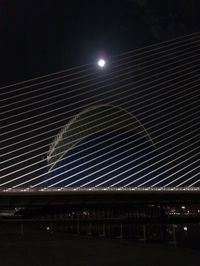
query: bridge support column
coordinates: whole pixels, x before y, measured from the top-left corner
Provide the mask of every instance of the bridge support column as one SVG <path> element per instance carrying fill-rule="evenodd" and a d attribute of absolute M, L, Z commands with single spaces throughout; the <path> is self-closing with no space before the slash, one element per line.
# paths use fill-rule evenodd
<path fill-rule="evenodd" d="M 173 241 L 172 242 L 176 248 L 177 243 L 176 238 L 176 226 L 177 225 L 173 224 L 173 230 L 172 228 L 173 237 Z"/>
<path fill-rule="evenodd" d="M 92 224 L 90 222 L 88 229 L 88 235 L 92 235 Z"/>
<path fill-rule="evenodd" d="M 147 239 L 146 236 L 146 225 L 144 223 L 143 228 L 143 240 L 145 244 Z"/>
<path fill-rule="evenodd" d="M 80 234 L 80 226 L 78 222 L 77 225 L 76 230 L 77 234 Z"/>
<path fill-rule="evenodd" d="M 20 225 L 20 235 L 23 236 L 24 234 L 24 224 L 22 222 Z"/>
<path fill-rule="evenodd" d="M 123 226 L 124 225 L 120 224 L 120 239 L 123 239 Z"/>
<path fill-rule="evenodd" d="M 104 223 L 103 225 L 102 232 L 103 230 L 102 235 L 104 237 L 106 237 L 106 225 Z"/>
<path fill-rule="evenodd" d="M 53 229 L 53 225 L 51 220 L 49 228 L 50 233 L 52 233 Z"/>

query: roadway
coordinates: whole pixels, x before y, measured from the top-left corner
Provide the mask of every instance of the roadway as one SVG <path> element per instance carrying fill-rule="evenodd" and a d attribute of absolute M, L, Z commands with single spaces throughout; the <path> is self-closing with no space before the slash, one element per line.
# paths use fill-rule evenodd
<path fill-rule="evenodd" d="M 107 205 L 136 204 L 148 203 L 165 204 L 200 204 L 200 189 L 64 189 L 60 188 L 56 189 L 41 189 L 37 190 L 33 189 L 25 189 L 5 189 L 0 191 L 0 208 L 13 207 L 23 207 L 30 206 L 34 207 L 49 206 L 78 206 L 83 205 L 87 206 L 94 205 Z"/>

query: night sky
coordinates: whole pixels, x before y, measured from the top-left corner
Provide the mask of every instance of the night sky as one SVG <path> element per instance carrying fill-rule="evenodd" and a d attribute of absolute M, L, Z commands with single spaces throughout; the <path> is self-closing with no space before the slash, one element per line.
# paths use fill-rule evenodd
<path fill-rule="evenodd" d="M 143 0 L 121 1 L 117 0 L 103 1 L 60 1 L 45 0 L 41 1 L 37 0 L 33 1 L 12 1 L 0 0 L 0 32 L 1 36 L 0 49 L 1 84 L 10 84 L 15 81 L 19 81 L 64 69 L 74 66 L 94 61 L 97 54 L 100 50 L 104 50 L 110 55 L 114 55 L 129 50 L 172 38 L 178 36 L 198 31 L 199 25 L 199 16 L 200 4 L 198 0 L 153 1 Z"/>
<path fill-rule="evenodd" d="M 117 64 L 112 58 L 116 58 L 122 53 L 171 39 L 179 36 L 191 34 L 199 31 L 199 20 L 200 4 L 199 0 L 150 1 L 146 0 L 118 1 L 61 1 L 44 0 L 24 1 L 12 1 L 0 0 L 0 67 L 1 71 L 0 82 L 1 87 L 17 82 L 82 65 L 89 64 L 90 68 L 86 73 L 99 80 L 105 78 L 105 72 L 98 73 L 95 65 L 98 55 L 104 53 L 109 60 L 108 70 Z M 37 171 L 37 167 L 44 167 L 44 162 L 36 163 L 43 160 L 54 135 L 58 134 L 58 128 L 63 126 L 71 117 L 81 111 L 86 104 L 90 105 L 95 101 L 106 102 L 93 91 L 82 89 L 88 94 L 80 97 L 72 91 L 79 86 L 68 89 L 69 96 L 65 98 L 59 96 L 42 104 L 35 103 L 46 98 L 34 89 L 42 88 L 42 86 L 24 88 L 23 92 L 30 92 L 27 96 L 18 96 L 18 90 L 21 85 L 2 88 L 0 92 L 1 100 L 1 118 L 0 125 L 1 157 L 0 176 L 7 175 L 2 182 L 26 174 L 25 180 L 36 177 L 42 171 Z M 150 128 L 154 125 L 134 106 L 139 104 L 137 98 L 134 104 L 124 106 L 142 121 L 153 138 L 160 140 L 159 135 L 162 131 L 157 134 Z M 179 98 L 175 98 L 170 111 L 174 111 L 174 123 L 178 114 L 180 119 L 179 129 L 184 130 L 183 119 L 185 111 L 192 112 L 186 108 L 179 111 Z M 155 103 L 154 112 L 143 106 L 152 119 L 156 119 L 157 123 L 161 123 L 163 119 L 158 117 L 162 111 Z M 188 98 L 189 103 L 194 102 L 194 106 L 199 112 L 199 87 L 195 87 L 193 98 Z M 194 131 L 194 142 L 199 140 L 200 127 L 195 125 L 189 129 Z M 41 92 L 48 92 L 54 95 L 61 86 L 52 86 Z M 82 104 L 75 104 L 75 102 L 93 96 L 97 98 Z M 114 94 L 112 99 L 120 105 L 126 103 Z M 33 102 L 27 97 L 36 97 L 34 104 L 28 107 L 22 107 Z M 177 136 L 177 145 L 179 141 L 179 136 L 183 142 L 188 139 L 181 134 Z M 20 108 L 20 112 L 29 112 L 23 116 L 11 108 Z M 199 158 L 200 147 L 193 156 L 191 160 Z M 142 74 L 142 69 L 133 66 L 133 71 Z M 118 81 L 118 85 L 125 85 L 117 75 L 114 81 Z M 199 113 L 189 118 L 199 122 Z M 140 82 L 129 73 L 130 81 Z M 69 72 L 72 78 L 79 77 L 73 71 Z M 199 60 L 199 50 L 194 50 L 194 54 Z M 155 96 L 162 101 L 162 96 L 155 92 Z M 154 100 L 146 98 L 149 104 L 154 104 Z M 46 122 L 42 121 L 50 116 L 55 117 Z M 170 68 L 161 64 L 163 71 Z M 200 83 L 191 76 L 196 86 Z M 35 165 L 23 170 L 22 168 L 35 163 Z M 62 104 L 52 104 L 63 99 Z M 170 107 L 171 102 L 166 101 L 166 107 Z M 27 148 L 25 147 L 39 141 L 39 143 Z M 115 86 L 110 85 L 107 90 L 112 90 Z M 189 63 L 191 59 L 189 57 L 184 63 Z M 148 78 L 148 75 L 143 74 L 142 78 Z M 41 149 L 35 152 L 31 149 L 39 149 L 41 145 Z M 170 80 L 168 86 L 174 86 Z M 169 126 L 168 130 L 172 130 L 174 126 Z M 165 142 L 159 147 L 162 154 L 162 147 Z M 36 171 L 27 175 L 28 171 Z M 31 157 L 35 158 L 22 162 Z M 50 81 L 47 85 L 54 85 Z M 22 155 L 28 151 L 29 155 Z M 43 133 L 42 137 L 36 136 Z M 141 90 L 141 96 L 145 96 Z M 55 110 L 60 107 L 64 109 Z M 15 152 L 11 150 L 20 149 Z M 17 167 L 12 165 L 18 163 Z M 34 134 L 35 138 L 30 139 Z M 149 82 L 153 80 L 149 77 Z M 69 98 L 74 97 L 73 101 Z M 177 66 L 175 62 L 173 67 Z M 14 145 L 7 148 L 8 145 Z"/>

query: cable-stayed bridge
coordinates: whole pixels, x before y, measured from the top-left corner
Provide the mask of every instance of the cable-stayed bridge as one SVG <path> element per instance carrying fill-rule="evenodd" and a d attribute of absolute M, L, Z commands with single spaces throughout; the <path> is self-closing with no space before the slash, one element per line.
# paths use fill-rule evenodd
<path fill-rule="evenodd" d="M 199 139 L 200 127 L 199 104 L 200 96 L 199 81 L 200 73 L 199 62 L 200 41 L 199 43 L 200 32 L 180 37 L 174 39 L 110 57 L 106 66 L 102 69 L 91 63 L 25 81 L 0 88 L 1 115 L 0 128 L 1 157 L 0 164 L 0 188 L 2 192 L 47 191 L 64 191 L 68 188 L 72 190 L 91 189 L 109 190 L 140 191 L 166 191 L 166 189 L 178 191 L 198 191 L 200 183 L 200 150 Z"/>
<path fill-rule="evenodd" d="M 198 232 L 196 226 L 200 221 L 200 90 L 200 31 L 192 34 L 175 38 L 161 43 L 151 45 L 106 58 L 102 67 L 95 62 L 13 84 L 0 88 L 0 151 L 0 221 L 2 230 L 18 230 L 23 237 L 24 231 L 35 232 L 34 230 L 60 230 L 72 233 L 123 238 L 136 237 L 143 241 L 152 240 L 170 241 L 174 244 L 179 241 L 177 232 L 190 231 Z"/>

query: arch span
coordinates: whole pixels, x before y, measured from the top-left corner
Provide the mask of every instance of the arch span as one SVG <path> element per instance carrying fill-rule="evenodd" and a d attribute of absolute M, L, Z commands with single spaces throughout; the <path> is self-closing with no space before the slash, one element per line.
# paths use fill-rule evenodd
<path fill-rule="evenodd" d="M 150 136 L 145 128 L 139 120 L 132 114 L 126 110 L 120 107 L 109 104 L 101 104 L 92 106 L 85 109 L 72 118 L 60 131 L 54 139 L 50 146 L 49 150 L 47 154 L 47 161 L 49 166 L 49 170 L 53 168 L 57 161 L 58 161 L 70 150 L 74 147 L 85 138 L 92 134 L 106 130 L 112 131 L 116 131 L 122 129 L 126 131 L 131 131 L 137 133 L 141 133 L 154 145 L 152 140 Z"/>

